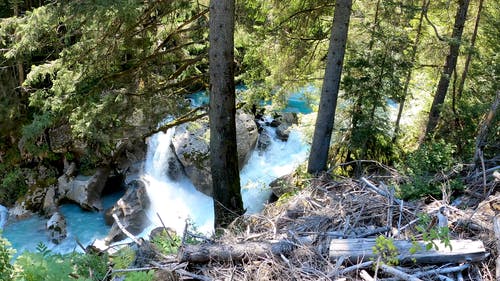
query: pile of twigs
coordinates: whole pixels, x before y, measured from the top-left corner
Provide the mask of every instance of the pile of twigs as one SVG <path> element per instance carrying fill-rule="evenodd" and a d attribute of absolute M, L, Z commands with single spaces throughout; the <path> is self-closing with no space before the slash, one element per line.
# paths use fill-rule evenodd
<path fill-rule="evenodd" d="M 497 197 L 490 197 L 477 206 L 463 210 L 444 202 L 436 200 L 429 204 L 418 202 L 409 203 L 395 198 L 394 191 L 380 180 L 375 178 L 355 180 L 347 179 L 334 180 L 326 177 L 313 179 L 308 188 L 302 190 L 287 200 L 281 200 L 267 206 L 261 214 L 241 217 L 217 242 L 227 244 L 234 244 L 255 241 L 289 241 L 295 249 L 289 253 L 271 254 L 254 258 L 249 254 L 247 258 L 229 261 L 213 261 L 200 264 L 190 264 L 185 268 L 203 280 L 376 280 L 464 280 L 493 280 L 494 257 L 496 254 L 492 223 L 492 211 L 484 208 Z M 418 239 L 423 236 L 415 229 L 419 222 L 419 214 L 426 213 L 433 218 L 442 206 L 446 206 L 451 238 L 465 238 L 482 239 L 492 255 L 482 263 L 444 264 L 433 265 L 409 264 L 402 266 L 389 266 L 380 260 L 373 260 L 354 262 L 343 259 L 331 260 L 328 255 L 329 240 L 336 238 L 361 238 L 382 235 L 396 239 Z"/>

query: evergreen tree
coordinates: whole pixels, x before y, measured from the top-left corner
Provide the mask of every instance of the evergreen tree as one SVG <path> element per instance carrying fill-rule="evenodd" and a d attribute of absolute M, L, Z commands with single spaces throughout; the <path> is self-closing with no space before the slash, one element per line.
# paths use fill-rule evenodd
<path fill-rule="evenodd" d="M 352 0 L 337 0 L 335 10 L 331 32 L 330 44 L 328 52 L 320 103 L 310 155 L 308 165 L 308 172 L 313 174 L 326 170 L 331 138 L 334 122 L 343 63 L 352 4 Z"/>
<path fill-rule="evenodd" d="M 424 137 L 429 138 L 434 132 L 439 120 L 442 105 L 445 99 L 453 72 L 454 72 L 459 54 L 459 50 L 461 43 L 463 31 L 467 15 L 468 6 L 470 1 L 468 0 L 459 0 L 459 5 L 456 12 L 454 26 L 451 38 L 448 43 L 449 47 L 449 51 L 440 78 L 432 104 Z"/>
<path fill-rule="evenodd" d="M 236 217 L 244 213 L 241 195 L 236 142 L 236 129 L 235 116 L 236 112 L 235 101 L 234 68 L 234 17 L 235 5 L 234 0 L 211 0 L 210 5 L 210 25 L 209 29 L 210 47 L 209 55 L 210 89 L 210 106 L 209 110 L 210 130 L 210 146 L 211 172 L 212 176 L 215 220 L 215 228 L 227 227 Z"/>

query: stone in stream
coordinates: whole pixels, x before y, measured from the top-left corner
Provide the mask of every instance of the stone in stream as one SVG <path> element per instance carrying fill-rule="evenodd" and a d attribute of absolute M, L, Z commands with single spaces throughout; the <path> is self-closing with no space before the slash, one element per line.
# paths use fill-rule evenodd
<path fill-rule="evenodd" d="M 210 167 L 209 141 L 210 135 L 209 131 L 208 118 L 204 118 L 198 121 L 180 125 L 176 129 L 172 141 L 175 152 L 180 162 L 183 166 L 186 174 L 196 188 L 205 194 L 211 196 L 212 190 Z M 258 134 L 258 129 L 252 115 L 243 112 L 238 110 L 236 116 L 237 145 L 238 151 L 238 162 L 240 169 L 244 166 L 257 142 Z"/>
<path fill-rule="evenodd" d="M 140 233 L 150 222 L 146 214 L 146 211 L 150 204 L 150 201 L 146 191 L 146 184 L 141 180 L 134 180 L 128 184 L 128 186 L 124 196 L 117 201 L 111 210 L 107 211 L 105 220 L 108 222 L 114 221 L 110 231 L 105 239 L 105 243 L 107 244 L 121 240 L 126 237 L 112 217 L 113 214 L 117 216 L 120 222 L 131 234 L 136 235 Z"/>
<path fill-rule="evenodd" d="M 46 227 L 49 233 L 49 240 L 55 244 L 60 244 L 67 236 L 66 221 L 63 215 L 58 212 L 55 212 L 49 219 L 46 224 Z"/>

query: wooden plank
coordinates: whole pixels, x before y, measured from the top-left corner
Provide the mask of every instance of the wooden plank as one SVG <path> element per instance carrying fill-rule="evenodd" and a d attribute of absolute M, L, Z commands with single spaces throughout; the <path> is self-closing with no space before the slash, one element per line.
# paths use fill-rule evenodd
<path fill-rule="evenodd" d="M 403 240 L 394 240 L 394 244 L 398 250 L 398 260 L 402 263 L 412 263 L 412 262 L 433 264 L 440 263 L 474 262 L 483 260 L 487 255 L 484 245 L 482 241 L 464 240 L 450 240 L 451 248 L 443 246 L 445 245 L 438 241 L 434 241 L 438 247 L 438 251 L 434 247 L 430 250 L 426 252 L 426 243 L 422 241 L 416 241 L 420 246 L 420 250 L 411 255 L 410 250 L 413 245 L 411 241 Z M 375 259 L 376 255 L 372 252 L 375 245 L 375 239 L 370 238 L 368 239 L 333 239 L 330 244 L 330 250 L 329 255 L 332 260 L 342 257 L 346 258 L 353 262 L 359 262 L 363 260 Z"/>

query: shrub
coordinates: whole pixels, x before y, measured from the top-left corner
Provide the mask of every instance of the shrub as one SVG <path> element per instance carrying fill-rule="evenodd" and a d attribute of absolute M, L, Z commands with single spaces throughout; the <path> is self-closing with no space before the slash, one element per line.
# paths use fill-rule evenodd
<path fill-rule="evenodd" d="M 415 199 L 430 195 L 437 197 L 441 196 L 443 187 L 443 183 L 435 180 L 436 173 L 445 173 L 451 169 L 454 163 L 453 155 L 455 150 L 453 145 L 445 143 L 443 139 L 423 144 L 415 151 L 407 155 L 405 163 L 400 164 L 399 170 L 407 176 L 408 180 L 404 184 L 400 185 L 398 191 L 401 198 L 408 199 Z M 448 183 L 450 191 L 461 189 L 463 185 L 457 180 L 452 180 Z"/>
<path fill-rule="evenodd" d="M 10 262 L 15 251 L 11 247 L 11 245 L 9 241 L 1 236 L 1 231 L 0 233 L 0 281 L 4 281 L 11 280 L 11 276 L 13 269 L 13 267 Z"/>

